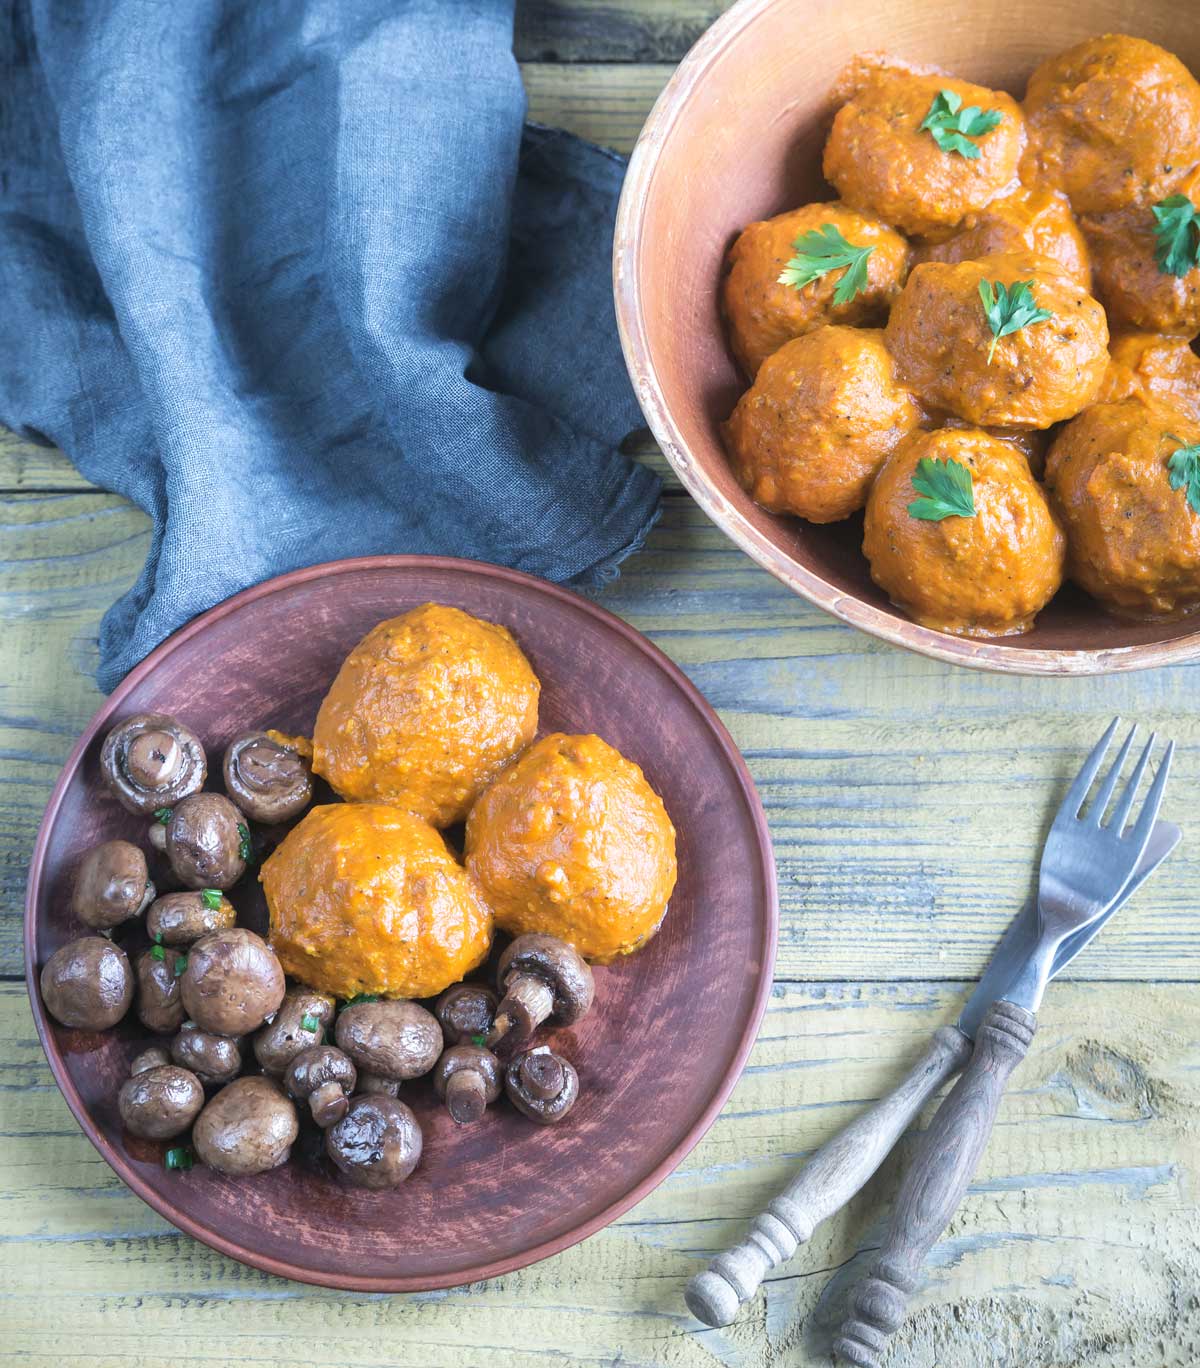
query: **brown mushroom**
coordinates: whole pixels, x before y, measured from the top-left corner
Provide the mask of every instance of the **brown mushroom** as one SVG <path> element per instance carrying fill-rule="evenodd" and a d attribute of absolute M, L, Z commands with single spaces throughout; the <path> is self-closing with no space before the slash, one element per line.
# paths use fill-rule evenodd
<path fill-rule="evenodd" d="M 333 997 L 302 985 L 289 988 L 278 1010 L 255 1035 L 253 1045 L 255 1055 L 264 1072 L 273 1076 L 282 1076 L 295 1056 L 313 1046 L 324 1044 L 325 1029 L 335 1015 L 336 1002 Z"/>
<path fill-rule="evenodd" d="M 335 1032 L 336 1044 L 362 1069 L 389 1079 L 406 1080 L 428 1073 L 442 1052 L 443 1040 L 441 1029 L 435 1017 L 416 1003 L 403 1000 L 383 1000 L 355 1003 L 344 1008 L 338 1017 Z"/>
<path fill-rule="evenodd" d="M 164 895 L 153 902 L 147 912 L 146 927 L 151 939 L 168 946 L 189 945 L 206 934 L 235 926 L 237 912 L 220 890 L 206 888 L 198 891 L 176 892 Z"/>
<path fill-rule="evenodd" d="M 285 822 L 299 814 L 312 799 L 312 780 L 309 762 L 297 750 L 280 739 L 278 734 L 251 731 L 236 738 L 225 751 L 223 769 L 226 789 L 231 798 L 255 821 L 270 824 Z"/>
<path fill-rule="evenodd" d="M 519 1111 L 540 1124 L 547 1125 L 557 1123 L 570 1111 L 578 1097 L 579 1083 L 576 1071 L 570 1062 L 543 1046 L 518 1056 L 508 1064 L 505 1074 L 505 1089 L 510 1100 Z"/>
<path fill-rule="evenodd" d="M 165 807 L 170 807 L 202 788 L 207 772 L 205 753 L 199 739 L 176 719 L 162 714 L 139 714 L 124 720 L 108 733 L 101 749 L 100 764 L 103 781 L 124 808 L 133 813 L 149 814 Z"/>
<path fill-rule="evenodd" d="M 242 876 L 251 853 L 250 834 L 244 815 L 229 799 L 220 794 L 198 793 L 185 798 L 174 806 L 165 828 L 165 852 L 174 874 L 186 888 L 224 890 L 233 886 Z"/>
<path fill-rule="evenodd" d="M 204 936 L 191 947 L 181 982 L 182 1001 L 189 1016 L 203 1029 L 222 1036 L 242 1036 L 254 1031 L 279 1009 L 285 994 L 285 977 L 278 958 L 262 938 L 245 928 L 234 927 Z"/>
<path fill-rule="evenodd" d="M 134 988 L 133 974 L 126 953 L 105 936 L 89 935 L 69 942 L 54 953 L 42 969 L 40 980 L 41 992 L 46 1009 L 55 1020 L 68 1027 L 98 1031 L 112 1027 L 123 1018 L 132 1003 Z"/>
<path fill-rule="evenodd" d="M 359 1094 L 380 1094 L 392 1097 L 398 1097 L 402 1085 L 400 1080 L 388 1078 L 369 1071 L 359 1071 L 355 1092 Z"/>
<path fill-rule="evenodd" d="M 324 1129 L 341 1120 L 348 1110 L 348 1098 L 355 1088 L 358 1073 L 349 1057 L 336 1047 L 319 1045 L 304 1050 L 291 1060 L 284 1078 L 286 1091 L 297 1102 L 307 1102 L 317 1125 Z"/>
<path fill-rule="evenodd" d="M 299 1129 L 296 1109 L 275 1081 L 261 1075 L 238 1078 L 215 1095 L 199 1115 L 193 1130 L 193 1143 L 201 1160 L 216 1171 L 233 1176 L 246 1176 L 265 1172 L 286 1163 Z"/>
<path fill-rule="evenodd" d="M 133 1076 L 150 1069 L 169 1065 L 171 1061 L 168 1051 L 160 1046 L 151 1046 L 139 1053 L 130 1064 L 129 1074 Z"/>
<path fill-rule="evenodd" d="M 181 951 L 155 946 L 140 955 L 135 963 L 137 995 L 136 1006 L 138 1018 L 149 1031 L 163 1035 L 172 1034 L 180 1028 L 186 1017 L 180 990 L 181 961 L 186 958 Z"/>
<path fill-rule="evenodd" d="M 594 981 L 591 969 L 573 947 L 555 937 L 541 933 L 529 933 L 517 937 L 502 954 L 497 971 L 497 982 L 504 996 L 496 1010 L 495 1019 L 486 1043 L 494 1049 L 502 1042 L 506 1051 L 515 1048 L 531 1038 L 540 1024 L 549 1019 L 566 1026 L 576 1022 L 590 1010 L 594 996 Z"/>
<path fill-rule="evenodd" d="M 149 1139 L 167 1139 L 180 1135 L 189 1128 L 204 1106 L 204 1090 L 198 1078 L 189 1070 L 167 1064 L 139 1071 L 126 1080 L 118 1094 L 118 1110 L 126 1129 L 134 1135 Z"/>
<path fill-rule="evenodd" d="M 419 1162 L 423 1141 L 421 1130 L 412 1111 L 404 1103 L 382 1094 L 360 1095 L 351 1098 L 346 1115 L 326 1132 L 325 1145 L 328 1156 L 353 1185 L 371 1189 L 395 1187 L 404 1182 Z"/>
<path fill-rule="evenodd" d="M 236 1078 L 241 1069 L 242 1061 L 239 1043 L 233 1039 L 201 1030 L 194 1022 L 185 1022 L 170 1044 L 171 1058 L 176 1064 L 193 1072 L 207 1085 L 225 1084 Z"/>
<path fill-rule="evenodd" d="M 465 982 L 451 985 L 443 992 L 435 1004 L 434 1012 L 442 1028 L 447 1045 L 455 1045 L 481 1037 L 485 1039 L 492 1026 L 497 1004 L 497 997 L 484 985 Z"/>
<path fill-rule="evenodd" d="M 491 1051 L 473 1044 L 460 1044 L 449 1047 L 441 1056 L 432 1074 L 435 1091 L 440 1100 L 444 1100 L 455 1123 L 465 1124 L 477 1121 L 482 1117 L 487 1106 L 500 1095 L 502 1080 L 502 1070 L 499 1060 Z"/>
<path fill-rule="evenodd" d="M 93 847 L 84 856 L 77 871 L 72 898 L 72 911 L 85 925 L 97 930 L 107 930 L 141 914 L 154 900 L 157 891 L 150 879 L 145 854 L 140 848 L 125 840 L 112 840 Z"/>

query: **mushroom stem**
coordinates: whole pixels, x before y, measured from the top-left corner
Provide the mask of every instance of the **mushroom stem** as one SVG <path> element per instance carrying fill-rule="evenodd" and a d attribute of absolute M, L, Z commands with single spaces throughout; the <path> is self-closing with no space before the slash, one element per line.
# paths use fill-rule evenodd
<path fill-rule="evenodd" d="M 520 1066 L 522 1083 L 529 1095 L 545 1102 L 556 1098 L 563 1089 L 564 1073 L 560 1060 L 550 1052 L 534 1051 L 523 1057 Z"/>
<path fill-rule="evenodd" d="M 485 1112 L 487 1103 L 484 1078 L 475 1069 L 460 1069 L 447 1078 L 445 1101 L 451 1116 L 456 1123 L 465 1124 L 477 1121 Z"/>
<path fill-rule="evenodd" d="M 348 1108 L 348 1099 L 340 1083 L 331 1080 L 310 1093 L 309 1103 L 314 1121 L 324 1130 L 344 1118 Z"/>
<path fill-rule="evenodd" d="M 520 973 L 506 985 L 506 995 L 499 1005 L 492 1028 L 487 1037 L 487 1045 L 492 1048 L 508 1035 L 507 1045 L 513 1046 L 533 1035 L 539 1025 L 551 1015 L 554 1005 L 554 990 L 543 978 Z"/>

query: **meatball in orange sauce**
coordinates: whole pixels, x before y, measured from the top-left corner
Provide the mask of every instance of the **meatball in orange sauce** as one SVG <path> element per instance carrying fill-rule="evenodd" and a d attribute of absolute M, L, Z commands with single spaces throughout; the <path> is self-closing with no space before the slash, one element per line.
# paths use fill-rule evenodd
<path fill-rule="evenodd" d="M 748 226 L 737 238 L 729 253 L 721 298 L 731 346 L 745 373 L 753 379 L 763 361 L 785 342 L 827 323 L 859 324 L 882 323 L 907 274 L 910 251 L 905 239 L 876 218 L 836 203 L 815 203 Z M 832 271 L 799 288 L 779 279 L 797 252 L 799 238 L 831 228 L 852 248 L 869 248 L 864 287 L 843 303 L 833 302 L 846 269 Z"/>
<path fill-rule="evenodd" d="M 875 472 L 900 440 L 919 425 L 923 416 L 911 393 L 897 382 L 894 363 L 879 331 L 829 325 L 787 343 L 764 363 L 753 386 L 744 394 L 724 428 L 725 443 L 738 479 L 759 504 L 775 512 L 791 513 L 820 524 L 843 519 L 863 506 Z"/>
<path fill-rule="evenodd" d="M 1110 345 L 1110 362 L 1097 398 L 1098 402 L 1115 402 L 1132 397 L 1155 399 L 1179 410 L 1200 423 L 1200 358 L 1186 339 L 1147 333 L 1128 333 L 1113 339 Z"/>
<path fill-rule="evenodd" d="M 975 429 L 960 429 L 918 434 L 905 441 L 879 472 L 867 504 L 863 546 L 873 577 L 895 604 L 924 626 L 961 635 L 986 637 L 1023 633 L 1062 584 L 1065 538 L 1023 456 L 1010 445 Z M 970 514 L 929 519 L 915 516 L 912 506 L 921 504 L 925 491 L 914 486 L 924 460 L 963 467 L 970 475 Z"/>

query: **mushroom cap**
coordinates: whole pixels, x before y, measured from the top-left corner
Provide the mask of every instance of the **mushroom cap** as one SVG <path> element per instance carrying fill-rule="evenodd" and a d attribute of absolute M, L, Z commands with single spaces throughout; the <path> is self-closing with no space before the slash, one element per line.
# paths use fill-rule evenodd
<path fill-rule="evenodd" d="M 249 837 L 249 829 L 241 810 L 225 796 L 212 793 L 196 793 L 183 799 L 174 806 L 166 830 L 166 854 L 175 875 L 188 889 L 228 889 L 240 879 L 245 871 L 246 861 L 242 854 L 243 846 Z"/>
<path fill-rule="evenodd" d="M 174 1137 L 186 1131 L 204 1106 L 204 1091 L 199 1079 L 188 1070 L 167 1064 L 136 1073 L 126 1080 L 118 1094 L 118 1109 L 125 1127 L 134 1135 L 150 1139 L 165 1139 Z"/>
<path fill-rule="evenodd" d="M 336 1084 L 345 1098 L 354 1091 L 357 1080 L 357 1072 L 353 1063 L 340 1049 L 326 1045 L 319 1045 L 303 1050 L 291 1062 L 284 1077 L 284 1085 L 289 1095 L 296 1101 L 312 1102 L 314 1093 L 330 1084 Z M 340 1119 L 338 1115 L 323 1117 L 314 1104 L 313 1111 L 318 1124 L 328 1125 L 330 1121 Z"/>
<path fill-rule="evenodd" d="M 236 1078 L 241 1069 L 242 1061 L 239 1043 L 233 1039 L 201 1030 L 194 1022 L 185 1022 L 171 1043 L 170 1050 L 172 1059 L 176 1064 L 193 1072 L 206 1084 L 224 1084 Z"/>
<path fill-rule="evenodd" d="M 328 1156 L 352 1184 L 369 1189 L 391 1188 L 403 1183 L 415 1168 L 421 1156 L 423 1136 L 414 1114 L 404 1103 L 383 1094 L 361 1094 L 351 1099 L 346 1115 L 326 1132 L 325 1146 Z"/>
<path fill-rule="evenodd" d="M 402 1085 L 400 1080 L 390 1078 L 368 1071 L 359 1071 L 356 1089 L 357 1094 L 383 1094 L 394 1098 L 398 1096 Z"/>
<path fill-rule="evenodd" d="M 124 808 L 134 813 L 149 814 L 163 807 L 170 807 L 202 788 L 207 774 L 207 765 L 204 749 L 196 735 L 176 719 L 164 714 L 138 714 L 122 721 L 107 734 L 101 750 L 100 765 L 103 781 Z"/>
<path fill-rule="evenodd" d="M 254 1037 L 253 1046 L 255 1056 L 266 1074 L 282 1077 L 293 1059 L 311 1046 L 324 1044 L 325 1029 L 334 1017 L 336 1006 L 334 997 L 299 984 L 287 990 L 282 1004 L 273 1017 L 264 1024 Z M 316 1029 L 309 1029 L 302 1024 L 307 1016 L 316 1021 Z"/>
<path fill-rule="evenodd" d="M 483 1080 L 487 1103 L 495 1101 L 501 1090 L 503 1079 L 503 1070 L 499 1060 L 490 1050 L 471 1044 L 458 1044 L 447 1048 L 440 1057 L 433 1071 L 432 1078 L 437 1097 L 444 1099 L 449 1078 L 458 1071 L 469 1070 L 479 1074 Z"/>
<path fill-rule="evenodd" d="M 140 848 L 125 840 L 112 840 L 93 847 L 83 857 L 77 871 L 72 898 L 72 911 L 85 925 L 98 930 L 109 929 L 140 914 L 154 899 L 155 889 L 150 879 L 146 857 Z"/>
<path fill-rule="evenodd" d="M 216 908 L 210 907 L 205 900 L 203 891 L 172 892 L 156 899 L 147 912 L 146 927 L 151 939 L 161 939 L 162 943 L 169 946 L 188 945 L 207 934 L 235 926 L 237 911 L 223 894 Z"/>
<path fill-rule="evenodd" d="M 244 1176 L 265 1172 L 286 1162 L 299 1130 L 296 1108 L 273 1080 L 259 1074 L 232 1081 L 212 1098 L 196 1120 L 193 1131 L 193 1142 L 201 1161 L 218 1172 L 233 1176 Z"/>
<path fill-rule="evenodd" d="M 43 967 L 40 978 L 41 993 L 46 1009 L 55 1020 L 67 1027 L 99 1031 L 115 1025 L 125 1016 L 133 1000 L 134 976 L 125 952 L 106 937 L 91 934 L 69 942 L 54 953 Z"/>
<path fill-rule="evenodd" d="M 428 1073 L 436 1063 L 443 1049 L 442 1030 L 436 1018 L 424 1008 L 408 1000 L 384 1000 L 353 1004 L 343 1009 L 337 1020 L 335 1035 L 337 1044 L 360 1069 L 391 1079 L 406 1080 Z"/>
<path fill-rule="evenodd" d="M 204 936 L 191 947 L 181 983 L 182 1000 L 187 1013 L 202 1029 L 225 1036 L 242 1036 L 255 1030 L 282 1005 L 285 993 L 285 978 L 277 957 L 262 938 L 245 928 L 233 927 Z"/>
<path fill-rule="evenodd" d="M 255 731 L 238 736 L 226 750 L 223 763 L 225 785 L 228 793 L 252 819 L 263 823 L 281 823 L 297 815 L 312 799 L 312 782 L 310 764 L 298 751 L 265 732 Z"/>
<path fill-rule="evenodd" d="M 480 1035 L 486 1036 L 492 1026 L 498 999 L 484 984 L 463 982 L 449 986 L 436 1001 L 434 1013 L 441 1027 L 447 1044 L 454 1045 Z"/>
<path fill-rule="evenodd" d="M 517 936 L 504 951 L 498 964 L 497 983 L 505 991 L 513 980 L 520 975 L 530 975 L 539 978 L 552 988 L 554 995 L 553 1015 L 564 1025 L 572 1024 L 587 1013 L 594 999 L 594 977 L 589 966 L 572 946 L 553 936 L 538 931 Z"/>
<path fill-rule="evenodd" d="M 170 1064 L 170 1056 L 167 1050 L 160 1046 L 151 1046 L 139 1053 L 131 1062 L 129 1072 L 131 1077 L 137 1074 L 156 1067 L 166 1066 Z"/>
<path fill-rule="evenodd" d="M 518 1056 L 508 1064 L 505 1074 L 505 1090 L 512 1104 L 528 1118 L 540 1124 L 548 1125 L 558 1122 L 570 1111 L 578 1097 L 579 1083 L 577 1072 L 569 1062 L 544 1046 Z M 541 1096 L 546 1090 L 542 1083 L 549 1077 L 561 1080 L 559 1090 L 553 1097 Z M 546 1068 L 546 1064 L 552 1064 L 554 1069 Z"/>
<path fill-rule="evenodd" d="M 134 968 L 137 988 L 136 1007 L 138 1018 L 147 1029 L 156 1034 L 167 1035 L 178 1031 L 187 1016 L 182 1000 L 179 978 L 175 971 L 175 963 L 184 953 L 174 949 L 165 950 L 161 957 L 156 956 L 152 947 L 137 958 Z"/>

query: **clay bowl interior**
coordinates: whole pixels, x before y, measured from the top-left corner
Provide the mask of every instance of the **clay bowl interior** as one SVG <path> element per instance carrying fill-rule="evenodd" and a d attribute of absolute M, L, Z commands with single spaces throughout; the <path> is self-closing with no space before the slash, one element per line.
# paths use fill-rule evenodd
<path fill-rule="evenodd" d="M 750 555 L 797 592 L 846 621 L 896 644 L 962 664 L 1022 673 L 1099 673 L 1182 660 L 1200 654 L 1197 623 L 1136 624 L 1109 617 L 1079 591 L 1066 586 L 1025 636 L 977 643 L 916 626 L 891 605 L 872 581 L 861 551 L 861 517 L 822 527 L 766 513 L 741 490 L 727 466 L 718 431 L 745 386 L 727 349 L 717 308 L 719 276 L 725 251 L 742 226 L 809 201 L 836 197 L 820 176 L 821 153 L 832 112 L 827 96 L 834 76 L 857 52 L 884 51 L 1022 96 L 1029 71 L 1043 58 L 1091 35 L 1117 30 L 1159 42 L 1200 74 L 1200 25 L 1177 0 L 986 0 L 956 7 L 943 0 L 910 0 L 890 7 L 873 0 L 741 0 L 706 33 L 664 89 L 633 154 L 618 217 L 614 265 L 616 303 L 626 359 L 649 425 L 680 478 L 711 518 Z"/>
<path fill-rule="evenodd" d="M 741 758 L 716 717 L 678 670 L 632 629 L 569 592 L 494 566 L 419 557 L 387 557 L 296 572 L 237 596 L 181 631 L 134 672 L 93 720 L 64 769 L 39 835 L 29 882 L 25 949 L 35 1022 L 59 1085 L 84 1130 L 121 1178 L 168 1220 L 221 1251 L 270 1272 L 354 1290 L 405 1291 L 457 1285 L 510 1270 L 555 1252 L 608 1223 L 668 1174 L 714 1119 L 749 1052 L 770 988 L 777 919 L 773 861 L 762 810 Z M 596 731 L 641 764 L 677 826 L 680 877 L 663 929 L 638 955 L 597 972 L 597 1005 L 578 1026 L 548 1036 L 579 1068 L 582 1094 L 569 1120 L 557 1128 L 539 1129 L 502 1103 L 474 1127 L 456 1128 L 424 1079 L 405 1088 L 425 1132 L 424 1159 L 410 1181 L 393 1192 L 365 1193 L 333 1180 L 319 1156 L 318 1132 L 304 1133 L 286 1167 L 240 1182 L 198 1166 L 184 1174 L 163 1168 L 164 1146 L 124 1135 L 114 1104 L 130 1060 L 148 1038 L 134 1018 L 108 1034 L 67 1030 L 45 1017 L 36 987 L 36 973 L 58 946 L 82 932 L 68 911 L 75 866 L 88 846 L 119 835 L 143 844 L 146 825 L 106 797 L 98 776 L 99 744 L 115 720 L 143 709 L 176 713 L 199 733 L 212 761 L 239 730 L 270 725 L 309 735 L 320 699 L 346 653 L 375 622 L 430 600 L 456 605 L 511 628 L 542 679 L 541 730 Z M 265 931 L 265 908 L 253 877 L 231 891 L 241 923 Z"/>

